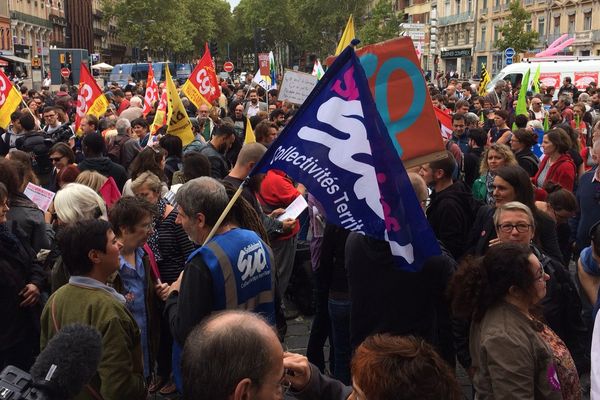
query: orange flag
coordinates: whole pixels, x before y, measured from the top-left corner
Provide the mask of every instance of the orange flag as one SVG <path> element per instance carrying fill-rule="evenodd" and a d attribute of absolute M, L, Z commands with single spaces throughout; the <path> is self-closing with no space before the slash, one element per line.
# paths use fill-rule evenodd
<path fill-rule="evenodd" d="M 181 89 L 187 98 L 198 108 L 201 104 L 206 104 L 212 108 L 212 102 L 220 97 L 221 92 L 208 44 L 205 44 L 205 51 L 203 56 L 190 76 Z"/>
<path fill-rule="evenodd" d="M 153 68 L 151 63 L 149 63 L 149 69 L 147 82 L 145 95 L 144 99 L 143 116 L 145 117 L 148 113 L 152 111 L 153 106 L 155 102 L 159 100 L 158 86 L 154 76 Z"/>
<path fill-rule="evenodd" d="M 78 93 L 76 115 L 74 131 L 80 136 L 81 132 L 79 128 L 82 118 L 89 114 L 100 117 L 105 113 L 109 103 L 102 91 L 90 73 L 86 65 L 83 62 L 81 65 L 79 89 Z"/>
<path fill-rule="evenodd" d="M 165 125 L 167 121 L 167 107 L 168 103 L 167 96 L 167 91 L 168 90 L 164 89 L 156 112 L 155 117 L 150 129 L 152 135 L 154 135 L 158 129 Z"/>

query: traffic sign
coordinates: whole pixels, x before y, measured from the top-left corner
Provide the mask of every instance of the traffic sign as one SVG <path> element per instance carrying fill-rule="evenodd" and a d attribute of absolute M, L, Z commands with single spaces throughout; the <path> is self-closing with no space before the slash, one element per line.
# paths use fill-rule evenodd
<path fill-rule="evenodd" d="M 505 62 L 506 65 L 510 65 L 513 64 L 513 58 L 511 57 L 506 57 Z"/>
<path fill-rule="evenodd" d="M 71 72 L 69 68 L 63 67 L 62 69 L 61 67 L 60 73 L 63 78 L 68 78 L 70 76 Z"/>
<path fill-rule="evenodd" d="M 425 28 L 425 24 L 417 23 L 404 23 L 400 24 L 400 27 L 405 30 L 421 30 Z"/>
<path fill-rule="evenodd" d="M 234 64 L 230 61 L 228 61 L 223 64 L 223 70 L 226 72 L 232 72 L 234 69 Z"/>
<path fill-rule="evenodd" d="M 507 58 L 511 58 L 512 59 L 516 53 L 515 52 L 514 48 L 510 48 L 505 49 L 504 53 Z"/>

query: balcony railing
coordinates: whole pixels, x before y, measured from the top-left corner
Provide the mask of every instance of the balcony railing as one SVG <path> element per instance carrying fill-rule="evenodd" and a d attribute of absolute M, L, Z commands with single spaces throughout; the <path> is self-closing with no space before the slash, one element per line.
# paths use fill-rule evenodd
<path fill-rule="evenodd" d="M 97 28 L 93 28 L 94 35 L 97 36 L 102 37 L 107 35 L 107 32 L 103 29 Z"/>
<path fill-rule="evenodd" d="M 467 22 L 472 22 L 474 18 L 474 14 L 471 12 L 465 12 L 467 13 L 463 13 L 455 15 L 450 16 L 440 17 L 438 23 L 440 25 L 450 25 Z"/>
<path fill-rule="evenodd" d="M 12 19 L 19 21 L 52 29 L 54 25 L 48 20 L 16 11 L 10 11 L 11 20 Z"/>

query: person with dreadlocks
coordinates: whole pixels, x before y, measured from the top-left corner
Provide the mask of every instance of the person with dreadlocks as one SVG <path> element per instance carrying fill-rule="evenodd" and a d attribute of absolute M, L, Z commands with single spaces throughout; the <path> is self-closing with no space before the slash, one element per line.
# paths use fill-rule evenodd
<path fill-rule="evenodd" d="M 271 323 L 275 325 L 274 290 L 272 267 L 273 258 L 271 249 L 265 240 L 267 236 L 256 213 L 246 200 L 240 196 L 210 239 L 209 234 L 229 203 L 230 198 L 224 185 L 215 179 L 208 177 L 200 177 L 185 183 L 176 194 L 178 209 L 177 223 L 181 225 L 192 241 L 201 247 L 190 254 L 182 273 L 170 287 L 165 309 L 169 322 L 171 332 L 176 342 L 173 353 L 173 368 L 175 384 L 181 390 L 181 377 L 179 367 L 179 361 L 181 348 L 192 328 L 213 312 L 230 309 L 242 309 L 259 313 Z"/>

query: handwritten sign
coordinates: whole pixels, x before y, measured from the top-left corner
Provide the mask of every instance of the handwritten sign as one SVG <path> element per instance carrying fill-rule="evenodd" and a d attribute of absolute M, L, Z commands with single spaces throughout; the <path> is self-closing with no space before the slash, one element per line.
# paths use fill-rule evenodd
<path fill-rule="evenodd" d="M 282 101 L 285 100 L 298 105 L 302 104 L 316 85 L 318 80 L 317 77 L 306 73 L 290 70 L 286 70 L 282 82 L 278 99 Z"/>
<path fill-rule="evenodd" d="M 25 189 L 24 194 L 44 212 L 47 211 L 56 193 L 45 189 L 29 182 Z"/>

